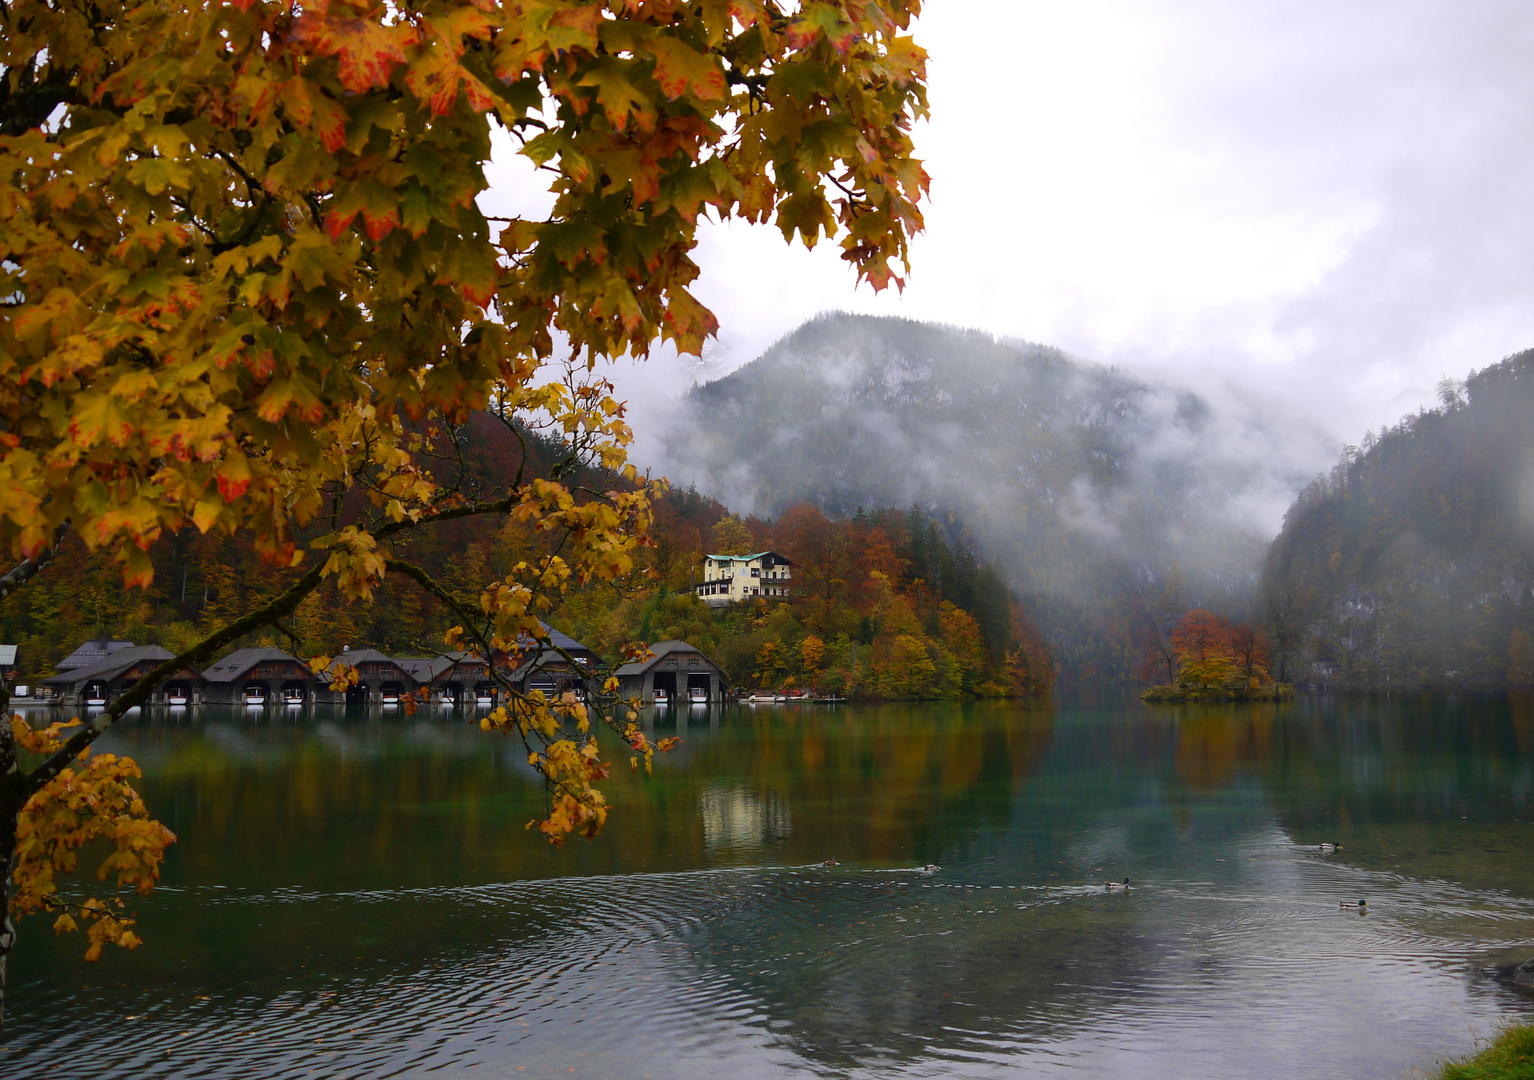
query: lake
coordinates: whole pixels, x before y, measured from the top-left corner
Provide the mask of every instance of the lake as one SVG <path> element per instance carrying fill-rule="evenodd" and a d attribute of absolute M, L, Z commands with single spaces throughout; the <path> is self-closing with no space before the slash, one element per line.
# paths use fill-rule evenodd
<path fill-rule="evenodd" d="M 177 833 L 159 890 L 136 903 L 145 947 L 86 964 L 80 935 L 55 940 L 44 917 L 27 918 L 12 966 L 10 1041 L 0 1053 L 5 1077 L 526 1076 L 597 1077 L 1396 1077 L 1470 1047 L 1508 1018 L 1534 1019 L 1534 999 L 1509 985 L 1502 971 L 1534 952 L 1534 701 L 1308 697 L 1291 704 L 1151 709 L 1124 695 L 1056 703 L 685 709 L 649 722 L 686 740 L 647 777 L 619 765 L 606 789 L 616 809 L 603 836 L 556 850 L 524 827 L 543 802 L 519 745 L 446 713 L 218 712 L 131 718 L 103 741 L 140 761 L 149 809 Z M 1132 888 L 1112 894 L 1101 883 L 1127 876 Z M 1367 914 L 1338 907 L 1364 896 Z"/>

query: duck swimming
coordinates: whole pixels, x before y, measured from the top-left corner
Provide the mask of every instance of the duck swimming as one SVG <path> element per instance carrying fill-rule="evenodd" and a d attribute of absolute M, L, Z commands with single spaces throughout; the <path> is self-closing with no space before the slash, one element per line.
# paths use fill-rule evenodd
<path fill-rule="evenodd" d="M 918 872 L 929 875 L 938 872 L 942 868 L 937 864 L 927 864 L 918 868 Z"/>
<path fill-rule="evenodd" d="M 1329 842 L 1323 842 L 1319 845 L 1319 849 L 1322 854 L 1331 854 L 1336 852 L 1342 850 L 1342 845 Z"/>
<path fill-rule="evenodd" d="M 1121 882 L 1109 881 L 1105 882 L 1105 888 L 1109 891 L 1127 891 L 1130 886 L 1129 880 L 1127 877 Z"/>
<path fill-rule="evenodd" d="M 1367 900 L 1362 898 L 1355 901 L 1339 901 L 1339 907 L 1346 909 L 1357 909 L 1361 910 L 1367 908 Z"/>
<path fill-rule="evenodd" d="M 834 857 L 831 857 L 818 865 L 828 868 L 835 867 L 840 865 Z"/>

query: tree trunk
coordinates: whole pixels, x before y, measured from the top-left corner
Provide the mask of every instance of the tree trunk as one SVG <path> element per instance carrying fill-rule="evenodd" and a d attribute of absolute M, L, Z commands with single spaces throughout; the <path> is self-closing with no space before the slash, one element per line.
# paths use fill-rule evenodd
<path fill-rule="evenodd" d="M 21 807 L 24 802 L 24 775 L 21 770 L 10 720 L 8 687 L 0 679 L 0 1040 L 4 1036 L 7 960 L 16 940 L 16 928 L 10 913 L 12 877 L 15 868 L 17 824 Z"/>
<path fill-rule="evenodd" d="M 0 1041 L 4 1040 L 8 956 L 16 942 L 17 932 L 10 912 L 11 878 L 14 869 L 16 850 L 16 830 L 19 808 L 12 805 L 8 794 L 0 799 L 0 838 L 0 889 Z"/>

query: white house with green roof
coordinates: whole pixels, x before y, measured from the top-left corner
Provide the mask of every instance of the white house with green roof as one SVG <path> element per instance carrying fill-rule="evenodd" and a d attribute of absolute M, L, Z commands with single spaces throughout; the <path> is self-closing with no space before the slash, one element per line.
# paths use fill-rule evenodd
<path fill-rule="evenodd" d="M 708 605 L 717 606 L 759 597 L 788 597 L 791 586 L 793 562 L 772 550 L 742 555 L 706 555 L 704 561 L 704 581 L 695 587 L 696 594 Z"/>

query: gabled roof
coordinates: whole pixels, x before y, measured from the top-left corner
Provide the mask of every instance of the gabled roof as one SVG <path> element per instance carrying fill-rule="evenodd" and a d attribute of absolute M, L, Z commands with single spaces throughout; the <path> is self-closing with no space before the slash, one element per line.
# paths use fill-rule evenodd
<path fill-rule="evenodd" d="M 518 662 L 511 672 L 511 678 L 520 679 L 529 670 L 535 668 L 547 669 L 553 671 L 568 669 L 569 662 L 564 653 L 553 649 L 543 649 L 534 654 L 530 652 L 518 655 Z M 564 652 L 575 653 L 576 649 L 566 649 Z M 582 647 L 579 647 L 581 652 L 590 652 Z M 576 655 L 578 661 L 585 658 Z"/>
<path fill-rule="evenodd" d="M 485 666 L 485 660 L 458 650 L 434 657 L 416 658 L 395 658 L 394 663 L 419 683 L 429 683 L 467 665 Z"/>
<path fill-rule="evenodd" d="M 336 656 L 328 671 L 333 674 L 337 666 L 343 663 L 358 669 L 365 664 L 385 664 L 393 667 L 402 675 L 414 681 L 419 682 L 414 673 L 405 665 L 412 660 L 418 661 L 424 658 L 395 659 L 375 648 L 347 649 Z"/>
<path fill-rule="evenodd" d="M 160 646 L 132 646 L 114 650 L 93 665 L 65 670 L 43 681 L 43 685 L 65 686 L 90 680 L 112 680 L 138 663 L 145 661 L 162 662 L 173 657 L 172 653 Z"/>
<path fill-rule="evenodd" d="M 70 669 L 90 667 L 98 664 L 110 654 L 122 649 L 135 647 L 132 641 L 113 639 L 103 637 L 86 641 L 56 666 L 60 675 Z"/>
<path fill-rule="evenodd" d="M 379 650 L 370 648 L 348 649 L 337 655 L 336 660 L 345 662 L 353 666 L 368 662 L 383 662 L 396 663 L 393 659 Z"/>
<path fill-rule="evenodd" d="M 209 682 L 226 683 L 240 679 L 259 663 L 288 661 L 307 668 L 304 662 L 280 649 L 268 647 L 250 647 L 237 650 L 203 671 L 203 678 Z"/>
<path fill-rule="evenodd" d="M 794 561 L 774 550 L 768 550 L 742 555 L 730 555 L 710 554 L 705 556 L 705 560 L 727 561 L 733 563 L 746 563 L 771 557 L 772 565 L 780 565 L 791 566 L 795 565 Z"/>
<path fill-rule="evenodd" d="M 715 667 L 719 667 L 699 649 L 687 642 L 679 640 L 669 640 L 656 643 L 649 647 L 649 655 L 644 660 L 623 665 L 614 674 L 620 677 L 636 675 L 644 673 L 669 654 L 679 652 L 695 653 Z"/>
<path fill-rule="evenodd" d="M 548 636 L 551 647 L 555 649 L 563 649 L 569 652 L 578 652 L 593 653 L 590 649 L 574 639 L 540 620 L 540 625 Z M 520 634 L 518 640 L 519 647 L 525 650 L 532 647 L 535 643 L 530 637 L 524 634 Z"/>
<path fill-rule="evenodd" d="M 444 658 L 422 658 L 408 657 L 395 659 L 394 663 L 418 683 L 429 683 L 441 671 L 445 671 L 453 662 Z"/>

